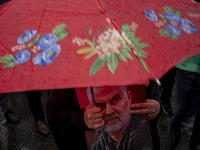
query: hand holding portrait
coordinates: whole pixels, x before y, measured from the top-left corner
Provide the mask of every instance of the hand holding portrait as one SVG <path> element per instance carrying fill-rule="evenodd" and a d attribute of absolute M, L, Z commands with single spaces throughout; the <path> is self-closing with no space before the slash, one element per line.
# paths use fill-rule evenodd
<path fill-rule="evenodd" d="M 97 129 L 103 126 L 104 124 L 104 120 L 102 119 L 103 117 L 103 113 L 101 112 L 101 108 L 97 107 L 95 107 L 91 104 L 89 104 L 86 108 L 84 112 L 84 120 L 86 124 L 89 127 L 87 128 L 93 129 Z"/>
<path fill-rule="evenodd" d="M 142 103 L 131 104 L 131 108 L 130 113 L 133 114 L 147 114 L 147 115 L 150 120 L 155 119 L 158 114 L 159 114 L 160 110 L 160 106 L 159 102 L 155 101 L 157 100 L 151 99 L 147 99 L 146 102 Z"/>

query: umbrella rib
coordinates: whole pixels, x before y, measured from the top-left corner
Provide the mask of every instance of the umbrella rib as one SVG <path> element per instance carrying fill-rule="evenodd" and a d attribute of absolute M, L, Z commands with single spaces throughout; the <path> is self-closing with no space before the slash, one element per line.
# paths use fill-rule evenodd
<path fill-rule="evenodd" d="M 103 11 L 106 16 L 107 17 L 108 17 L 115 28 L 116 28 L 119 33 L 120 29 L 117 25 L 116 23 L 115 25 L 115 23 L 110 16 L 103 7 L 99 1 L 100 0 L 96 0 L 98 4 Z M 121 34 L 120 33 L 120 35 L 121 35 Z"/>
<path fill-rule="evenodd" d="M 44 8 L 42 14 L 41 20 L 39 24 L 39 27 L 38 31 L 39 31 L 42 23 L 43 17 L 44 19 L 44 14 L 47 7 L 47 5 L 49 1 L 50 0 L 47 0 Z"/>
<path fill-rule="evenodd" d="M 5 3 L 0 6 L 0 17 L 7 9 L 7 8 L 11 6 L 16 0 L 11 0 L 13 1 L 9 1 Z"/>
<path fill-rule="evenodd" d="M 90 89 L 92 97 L 93 105 L 96 106 L 96 104 L 94 96 L 93 87 L 90 87 Z"/>

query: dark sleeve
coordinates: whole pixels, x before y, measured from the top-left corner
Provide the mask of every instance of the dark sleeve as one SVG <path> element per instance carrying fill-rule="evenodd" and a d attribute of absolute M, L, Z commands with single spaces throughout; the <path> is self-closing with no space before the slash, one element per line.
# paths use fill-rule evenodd
<path fill-rule="evenodd" d="M 63 90 L 54 90 L 50 92 L 49 99 L 46 106 L 46 110 L 48 122 L 50 126 L 56 126 L 58 127 L 62 125 L 65 125 L 72 128 L 88 129 L 84 121 L 84 109 L 80 109 L 75 89 L 67 89 Z"/>
<path fill-rule="evenodd" d="M 0 0 L 0 5 L 4 4 L 5 3 L 11 1 L 9 0 Z"/>
<path fill-rule="evenodd" d="M 151 82 L 150 80 L 149 86 L 146 87 L 146 98 L 148 99 L 152 99 L 157 100 L 160 104 L 160 87 L 156 82 L 152 80 Z"/>
<path fill-rule="evenodd" d="M 160 106 L 160 111 L 156 118 L 160 117 L 162 112 L 161 106 L 160 93 L 160 87 L 156 82 L 152 80 L 151 82 L 150 80 L 149 86 L 146 87 L 146 98 L 149 99 L 153 99 L 159 102 Z"/>
<path fill-rule="evenodd" d="M 0 100 L 7 96 L 9 95 L 6 93 L 0 93 Z"/>

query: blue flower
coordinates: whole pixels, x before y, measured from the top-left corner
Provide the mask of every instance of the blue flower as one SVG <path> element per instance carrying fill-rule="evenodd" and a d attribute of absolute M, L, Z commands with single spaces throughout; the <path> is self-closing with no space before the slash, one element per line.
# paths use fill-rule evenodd
<path fill-rule="evenodd" d="M 192 33 L 193 33 L 193 34 L 198 32 L 198 31 L 194 25 L 193 23 L 186 19 L 181 19 L 181 27 L 185 32 L 189 34 Z"/>
<path fill-rule="evenodd" d="M 56 44 L 54 45 L 48 49 L 47 49 L 44 51 L 35 56 L 35 58 L 33 60 L 33 64 L 41 66 L 47 65 L 53 62 L 53 61 L 59 54 L 61 49 L 60 45 Z"/>
<path fill-rule="evenodd" d="M 159 20 L 158 17 L 155 12 L 150 10 L 146 10 L 145 12 L 145 16 L 149 19 L 153 21 L 158 21 Z"/>
<path fill-rule="evenodd" d="M 47 34 L 42 37 L 40 39 L 37 43 L 38 48 L 39 47 L 44 51 L 54 45 L 55 45 L 58 40 L 56 36 L 51 34 Z"/>
<path fill-rule="evenodd" d="M 31 55 L 30 51 L 28 50 L 25 50 L 18 52 L 15 57 L 14 60 L 15 64 L 18 64 L 16 65 L 21 64 L 22 64 L 26 62 L 30 59 Z"/>
<path fill-rule="evenodd" d="M 166 18 L 170 21 L 174 22 L 181 23 L 181 17 L 177 15 L 172 13 L 167 12 L 164 14 Z"/>
<path fill-rule="evenodd" d="M 35 30 L 29 30 L 25 31 L 18 39 L 18 42 L 19 44 L 23 44 L 29 41 L 36 35 L 37 31 Z"/>
<path fill-rule="evenodd" d="M 172 25 L 166 25 L 165 28 L 171 33 L 177 36 L 180 36 L 181 34 L 181 30 L 178 28 Z"/>

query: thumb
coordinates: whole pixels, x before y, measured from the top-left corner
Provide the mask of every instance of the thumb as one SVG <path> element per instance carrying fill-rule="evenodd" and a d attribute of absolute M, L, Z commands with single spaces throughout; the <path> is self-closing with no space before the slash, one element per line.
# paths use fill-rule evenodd
<path fill-rule="evenodd" d="M 88 108 L 92 108 L 94 106 L 90 103 L 86 108 L 87 109 Z"/>

